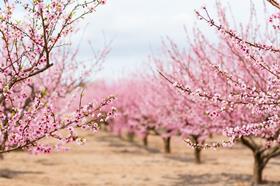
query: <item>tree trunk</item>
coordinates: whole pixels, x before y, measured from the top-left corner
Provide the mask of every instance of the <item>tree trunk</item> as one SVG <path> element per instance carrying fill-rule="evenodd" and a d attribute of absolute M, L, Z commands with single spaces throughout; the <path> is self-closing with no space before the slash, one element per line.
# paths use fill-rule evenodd
<path fill-rule="evenodd" d="M 195 148 L 194 150 L 195 158 L 195 162 L 198 164 L 202 163 L 201 162 L 201 148 Z"/>
<path fill-rule="evenodd" d="M 201 162 L 201 154 L 202 148 L 198 146 L 196 146 L 194 149 L 195 163 L 200 164 Z M 190 136 L 194 144 L 195 143 L 196 145 L 199 145 L 199 136 L 197 135 L 192 135 Z M 203 144 L 204 142 L 205 141 L 200 142 Z"/>
<path fill-rule="evenodd" d="M 278 146 L 264 149 L 264 147 L 256 143 L 253 138 L 247 137 L 241 137 L 240 139 L 242 144 L 249 148 L 253 153 L 254 159 L 253 178 L 253 183 L 257 185 L 263 183 L 263 171 L 270 159 L 274 157 L 280 156 L 280 149 Z"/>
<path fill-rule="evenodd" d="M 117 137 L 120 137 L 118 138 L 123 139 L 122 132 L 121 131 L 117 131 Z"/>
<path fill-rule="evenodd" d="M 254 162 L 253 177 L 253 183 L 255 184 L 259 184 L 263 183 L 262 174 L 263 174 L 264 164 L 263 160 L 261 156 L 261 153 L 257 152 L 255 152 L 254 155 Z"/>
<path fill-rule="evenodd" d="M 148 135 L 145 135 L 143 139 L 143 145 L 146 147 L 148 147 Z"/>
<path fill-rule="evenodd" d="M 164 152 L 167 153 L 171 153 L 170 143 L 171 139 L 171 137 L 166 137 L 168 138 L 163 138 L 164 146 Z"/>
<path fill-rule="evenodd" d="M 107 126 L 103 126 L 101 127 L 102 131 L 107 132 L 109 132 L 109 130 Z"/>
<path fill-rule="evenodd" d="M 134 133 L 132 132 L 128 132 L 127 134 L 127 138 L 129 142 L 134 142 Z"/>

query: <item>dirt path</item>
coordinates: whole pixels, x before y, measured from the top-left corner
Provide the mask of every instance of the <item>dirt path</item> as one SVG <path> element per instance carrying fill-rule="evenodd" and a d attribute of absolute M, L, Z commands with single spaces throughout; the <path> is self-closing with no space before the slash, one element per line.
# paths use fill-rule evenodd
<path fill-rule="evenodd" d="M 175 138 L 172 142 L 172 155 L 166 155 L 160 152 L 162 144 L 159 138 L 153 137 L 149 139 L 152 146 L 148 149 L 143 148 L 139 143 L 133 144 L 108 135 L 109 134 L 100 133 L 88 138 L 88 143 L 83 146 L 76 146 L 71 152 L 39 156 L 33 156 L 22 152 L 12 153 L 5 156 L 5 160 L 1 161 L 0 176 L 0 186 L 101 186 L 105 185 L 122 186 L 172 186 L 181 185 L 222 186 L 226 185 L 233 186 L 245 186 L 250 185 L 252 160 L 251 152 L 237 145 L 234 149 L 224 149 L 215 151 L 211 150 L 204 151 L 202 155 L 203 164 L 197 165 L 193 163 L 192 150 L 185 147 L 183 141 Z M 271 161 L 265 170 L 264 175 L 266 180 L 274 181 L 274 185 L 280 185 L 280 174 L 280 158 Z"/>

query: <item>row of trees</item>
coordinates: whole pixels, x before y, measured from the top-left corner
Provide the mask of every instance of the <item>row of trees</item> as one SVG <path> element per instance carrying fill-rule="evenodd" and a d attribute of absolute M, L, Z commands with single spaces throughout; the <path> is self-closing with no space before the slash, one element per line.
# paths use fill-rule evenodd
<path fill-rule="evenodd" d="M 133 78 L 122 80 L 116 85 L 109 85 L 107 91 L 115 93 L 118 98 L 115 103 L 118 111 L 117 115 L 109 129 L 118 134 L 127 133 L 130 137 L 137 135 L 142 138 L 145 145 L 148 143 L 147 139 L 149 134 L 158 135 L 163 139 L 165 152 L 170 153 L 170 141 L 173 136 L 181 136 L 194 150 L 197 163 L 200 163 L 200 152 L 205 148 L 227 147 L 239 142 L 252 151 L 254 159 L 253 180 L 257 184 L 263 182 L 262 176 L 263 170 L 270 159 L 280 155 L 280 132 L 279 109 L 280 87 L 279 64 L 280 54 L 278 33 L 279 29 L 279 12 L 269 18 L 270 25 L 264 28 L 264 33 L 259 26 L 254 7 L 252 4 L 250 19 L 248 25 L 242 25 L 240 29 L 232 27 L 224 9 L 221 4 L 217 4 L 218 21 L 213 19 L 207 9 L 203 7 L 200 11 L 196 11 L 198 18 L 213 28 L 217 39 L 210 39 L 198 28 L 193 29 L 193 35 L 187 39 L 188 49 L 181 49 L 170 38 L 163 43 L 163 57 L 152 57 L 151 61 L 156 68 L 156 72 L 148 75 L 137 75 Z M 225 135 L 228 139 L 214 143 L 206 143 L 207 139 L 214 135 Z M 270 1 L 275 7 L 279 6 L 276 2 Z"/>
<path fill-rule="evenodd" d="M 105 0 L 90 0 L 86 1 L 66 0 L 59 0 L 51 1 L 38 0 L 30 2 L 16 1 L 5 1 L 0 11 L 1 58 L 0 67 L 0 120 L 0 154 L 22 149 L 36 153 L 48 153 L 54 150 L 63 150 L 66 143 L 72 142 L 83 143 L 84 139 L 77 134 L 76 128 L 88 129 L 95 131 L 100 124 L 109 122 L 116 109 L 109 106 L 114 97 L 102 98 L 112 92 L 118 97 L 115 103 L 118 112 L 117 117 L 112 120 L 111 130 L 119 134 L 125 131 L 131 136 L 138 134 L 147 145 L 148 135 L 153 134 L 160 136 L 164 140 L 165 152 L 170 152 L 170 141 L 173 136 L 182 136 L 190 146 L 194 147 L 196 162 L 200 163 L 200 151 L 204 148 L 227 146 L 240 142 L 245 146 L 252 150 L 255 161 L 254 166 L 254 182 L 261 183 L 263 170 L 270 159 L 280 155 L 279 90 L 280 79 L 279 70 L 279 12 L 269 17 L 270 27 L 265 27 L 265 33 L 258 29 L 254 9 L 252 8 L 250 23 L 242 26 L 238 33 L 236 28 L 232 27 L 221 5 L 218 5 L 218 21 L 213 20 L 206 8 L 196 12 L 199 19 L 205 22 L 215 30 L 217 38 L 215 42 L 208 39 L 198 28 L 194 29 L 194 35 L 188 42 L 189 46 L 187 50 L 180 49 L 170 38 L 165 42 L 163 51 L 164 57 L 151 59 L 157 70 L 155 73 L 128 80 L 122 80 L 121 84 L 107 86 L 99 85 L 100 91 L 95 90 L 95 99 L 104 101 L 93 101 L 93 98 L 83 96 L 83 87 L 87 74 L 91 72 L 92 67 L 84 69 L 82 64 L 76 60 L 77 51 L 68 45 L 71 34 L 76 33 L 75 24 L 85 16 L 92 13 L 99 5 L 104 4 Z M 229 139 L 222 142 L 207 144 L 206 140 L 209 136 L 225 134 Z M 104 58 L 108 52 L 106 47 L 96 59 Z M 267 1 L 279 9 L 279 3 L 273 0 Z"/>

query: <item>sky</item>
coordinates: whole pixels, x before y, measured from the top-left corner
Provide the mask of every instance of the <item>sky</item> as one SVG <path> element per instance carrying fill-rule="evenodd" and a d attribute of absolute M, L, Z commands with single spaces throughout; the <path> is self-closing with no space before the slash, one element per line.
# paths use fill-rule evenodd
<path fill-rule="evenodd" d="M 85 29 L 76 36 L 76 40 L 82 43 L 79 55 L 81 59 L 88 59 L 92 54 L 88 42 L 89 40 L 96 50 L 103 47 L 106 42 L 108 43 L 112 41 L 111 46 L 112 49 L 103 66 L 102 71 L 95 75 L 95 78 L 115 79 L 146 69 L 149 62 L 148 55 L 160 55 L 161 49 L 162 39 L 168 36 L 178 43 L 177 44 L 182 47 L 187 47 L 184 28 L 190 31 L 194 25 L 198 25 L 206 34 L 211 39 L 213 33 L 209 32 L 209 27 L 203 23 L 199 22 L 194 13 L 194 9 L 199 9 L 203 6 L 207 7 L 210 13 L 215 13 L 216 0 L 108 0 L 106 5 L 98 7 L 96 12 L 83 21 L 80 26 Z M 224 6 L 230 5 L 235 18 L 239 22 L 247 22 L 250 11 L 250 0 L 220 0 Z M 257 10 L 261 10 L 263 6 L 263 0 L 254 0 Z M 269 9 L 273 8 L 268 5 Z M 261 12 L 259 16 L 263 16 Z"/>

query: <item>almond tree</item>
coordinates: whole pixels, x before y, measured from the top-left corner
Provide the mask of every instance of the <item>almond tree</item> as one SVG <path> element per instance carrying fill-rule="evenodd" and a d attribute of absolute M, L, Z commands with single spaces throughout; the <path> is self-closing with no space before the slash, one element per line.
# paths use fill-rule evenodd
<path fill-rule="evenodd" d="M 178 124 L 177 129 L 179 134 L 191 144 L 193 144 L 195 159 L 196 163 L 201 163 L 201 152 L 206 141 L 212 134 L 222 134 L 218 124 L 212 122 L 213 115 L 206 111 L 218 107 L 214 105 L 197 98 L 197 96 L 193 95 L 185 96 L 184 91 L 180 91 L 177 93 L 172 90 L 174 86 L 180 86 L 176 83 L 172 82 L 169 78 L 172 77 L 173 79 L 180 80 L 180 84 L 184 83 L 196 88 L 197 93 L 205 91 L 208 86 L 210 79 L 208 78 L 211 72 L 201 65 L 190 55 L 186 51 L 181 51 L 177 45 L 171 39 L 167 39 L 167 42 L 164 42 L 163 49 L 164 56 L 160 58 L 154 58 L 153 60 L 160 74 L 160 78 L 168 81 L 172 83 L 171 85 L 162 82 L 162 87 L 167 86 L 171 96 L 167 97 L 168 100 L 172 99 L 174 103 L 171 103 L 170 112 L 174 121 Z M 168 115 L 164 117 L 172 117 Z M 161 93 L 163 88 L 161 88 Z M 165 75 L 168 74 L 168 77 Z"/>
<path fill-rule="evenodd" d="M 93 120 L 97 118 L 97 113 L 112 100 L 111 96 L 98 104 L 78 105 L 74 112 L 66 112 L 62 109 L 62 105 L 57 104 L 63 99 L 70 100 L 68 94 L 73 95 L 73 91 L 77 89 L 81 84 L 81 78 L 68 75 L 73 71 L 74 59 L 67 59 L 74 54 L 66 54 L 62 52 L 61 47 L 66 45 L 67 38 L 75 31 L 75 23 L 87 15 L 95 11 L 96 7 L 106 2 L 97 0 L 87 1 L 61 0 L 49 1 L 38 0 L 30 2 L 20 1 L 5 1 L 3 7 L 0 11 L 1 56 L 0 79 L 0 117 L 1 121 L 0 134 L 0 153 L 5 153 L 21 149 L 31 151 L 35 153 L 48 153 L 54 150 L 59 150 L 63 149 L 64 144 L 75 141 L 79 142 L 83 141 L 74 130 L 74 128 L 93 128 Z M 42 140 L 46 138 L 54 139 L 56 143 L 49 143 L 53 140 Z"/>
<path fill-rule="evenodd" d="M 197 67 L 211 74 L 202 89 L 198 86 L 185 81 L 186 77 L 181 77 L 175 81 L 176 77 L 161 75 L 166 79 L 187 95 L 191 97 L 195 96 L 211 107 L 205 110 L 216 125 L 225 131 L 226 135 L 231 138 L 231 142 L 239 141 L 253 152 L 254 161 L 253 182 L 258 183 L 263 182 L 262 175 L 263 170 L 270 159 L 280 155 L 279 141 L 280 137 L 279 112 L 279 53 L 280 55 L 278 34 L 279 30 L 279 13 L 273 14 L 269 20 L 272 26 L 271 28 L 266 28 L 266 32 L 262 34 L 261 29 L 254 29 L 259 26 L 255 21 L 254 12 L 252 8 L 250 23 L 242 27 L 239 34 L 232 29 L 226 16 L 223 8 L 219 7 L 218 11 L 219 19 L 219 23 L 212 18 L 204 6 L 202 10 L 196 12 L 199 19 L 208 23 L 217 33 L 218 43 L 211 42 L 200 31 L 196 31 L 194 41 L 191 41 L 191 46 L 187 56 L 187 61 L 196 65 L 190 66 L 185 65 L 186 68 L 193 67 L 189 68 L 194 76 L 201 74 Z M 214 144 L 201 146 L 201 147 L 220 146 L 228 145 L 228 143 L 218 143 Z M 278 8 L 279 4 L 275 1 L 268 1 Z M 191 78 L 189 74 L 185 73 L 187 78 Z"/>

